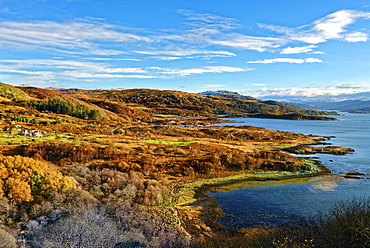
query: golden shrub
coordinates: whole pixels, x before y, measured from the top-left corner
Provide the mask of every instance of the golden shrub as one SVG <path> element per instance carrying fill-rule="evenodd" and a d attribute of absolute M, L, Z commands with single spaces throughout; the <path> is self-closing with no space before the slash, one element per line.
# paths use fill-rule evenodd
<path fill-rule="evenodd" d="M 19 156 L 8 156 L 0 155 L 0 195 L 7 197 L 10 200 L 17 204 L 31 201 L 36 197 L 46 197 L 55 192 L 67 188 L 76 188 L 76 186 L 71 179 L 60 174 L 57 170 L 52 168 L 46 163 L 31 158 Z"/>

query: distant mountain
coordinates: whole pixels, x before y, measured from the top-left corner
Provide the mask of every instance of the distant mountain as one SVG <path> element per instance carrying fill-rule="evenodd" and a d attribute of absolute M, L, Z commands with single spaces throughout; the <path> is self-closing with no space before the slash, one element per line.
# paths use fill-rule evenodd
<path fill-rule="evenodd" d="M 345 101 L 329 101 L 331 102 L 322 101 L 302 102 L 286 102 L 284 103 L 289 104 L 295 106 L 307 108 L 308 107 L 312 109 L 329 110 L 336 110 L 346 112 L 359 112 L 363 111 L 367 111 L 362 109 L 370 108 L 370 100 L 347 100 Z"/>
<path fill-rule="evenodd" d="M 348 94 L 342 94 L 334 96 L 330 95 L 321 95 L 312 97 L 304 96 L 275 95 L 272 95 L 261 97 L 261 99 L 265 100 L 269 99 L 281 102 L 295 106 L 304 108 L 308 109 L 325 110 L 331 110 L 347 112 L 365 113 L 368 111 L 362 109 L 366 108 L 370 108 L 370 92 L 360 92 L 362 93 Z"/>
<path fill-rule="evenodd" d="M 246 96 L 239 94 L 240 93 L 224 90 L 218 90 L 216 91 L 208 91 L 200 92 L 197 94 L 203 95 L 214 96 L 218 96 L 222 97 L 235 99 L 250 100 L 257 100 L 257 99 L 250 96 Z"/>
<path fill-rule="evenodd" d="M 303 103 L 320 102 L 335 102 L 348 101 L 355 100 L 370 101 L 370 92 L 360 92 L 362 93 L 348 94 L 342 94 L 334 96 L 332 95 L 320 95 L 312 97 L 305 96 L 301 96 L 279 95 L 270 95 L 262 97 L 259 99 L 268 100 L 272 100 L 288 102 L 299 102 Z"/>

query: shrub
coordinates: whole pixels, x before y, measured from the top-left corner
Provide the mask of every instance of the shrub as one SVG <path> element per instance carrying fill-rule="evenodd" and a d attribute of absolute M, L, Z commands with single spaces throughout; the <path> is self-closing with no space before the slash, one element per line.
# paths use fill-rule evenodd
<path fill-rule="evenodd" d="M 34 247 L 87 247 L 92 248 L 109 247 L 113 247 L 120 241 L 124 240 L 121 232 L 117 228 L 114 222 L 107 218 L 105 212 L 93 207 L 86 207 L 72 213 L 70 216 L 58 221 L 54 224 L 44 228 L 29 226 L 29 232 L 31 243 Z"/>
<path fill-rule="evenodd" d="M 319 230 L 319 238 L 316 242 L 318 246 L 322 245 L 326 247 L 349 247 L 370 247 L 370 199 L 359 198 L 355 198 L 350 201 L 342 201 L 334 205 L 334 207 L 328 212 L 330 213 L 319 214 L 318 219 L 320 227 Z"/>
<path fill-rule="evenodd" d="M 255 247 L 262 247 L 320 247 L 324 248 L 339 247 L 370 247 L 370 199 L 360 198 L 355 198 L 350 201 L 343 201 L 336 203 L 332 209 L 326 213 L 319 213 L 312 219 L 308 221 L 301 220 L 300 222 L 281 227 L 268 231 L 266 235 L 263 235 L 255 241 Z"/>
<path fill-rule="evenodd" d="M 11 234 L 4 230 L 5 229 L 0 228 L 0 248 L 14 248 L 18 247 L 16 238 L 11 235 Z"/>

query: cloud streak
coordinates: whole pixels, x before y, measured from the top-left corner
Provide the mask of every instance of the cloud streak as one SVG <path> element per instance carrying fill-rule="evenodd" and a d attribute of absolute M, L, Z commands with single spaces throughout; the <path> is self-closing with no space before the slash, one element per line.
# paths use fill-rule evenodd
<path fill-rule="evenodd" d="M 138 35 L 116 31 L 116 27 L 112 25 L 106 25 L 83 22 L 59 23 L 48 21 L 24 22 L 16 22 L 4 21 L 0 23 L 0 35 L 1 33 L 0 45 L 6 46 L 10 46 L 14 48 L 40 48 L 48 50 L 61 51 L 73 54 L 108 55 L 113 55 L 124 54 L 124 51 L 104 48 L 99 42 L 125 43 L 140 42 L 151 42 L 150 38 Z"/>
<path fill-rule="evenodd" d="M 248 61 L 247 63 L 265 64 L 280 63 L 301 64 L 304 63 L 320 63 L 324 62 L 320 59 L 315 58 L 311 58 L 300 59 L 292 58 L 276 58 L 274 59 L 268 59 L 253 61 Z"/>
<path fill-rule="evenodd" d="M 158 70 L 159 75 L 160 74 L 171 75 L 185 76 L 198 74 L 215 73 L 221 73 L 230 72 L 228 73 L 235 72 L 241 72 L 253 70 L 252 68 L 241 68 L 237 67 L 221 66 L 208 66 L 206 67 L 199 68 L 183 69 L 173 69 L 163 68 L 153 67 L 152 69 Z"/>
<path fill-rule="evenodd" d="M 32 82 L 38 85 L 46 83 L 52 84 L 57 80 L 78 80 L 91 81 L 101 79 L 121 79 L 125 78 L 140 79 L 147 79 L 173 77 L 182 77 L 192 75 L 197 75 L 211 73 L 230 73 L 243 72 L 253 70 L 252 68 L 244 68 L 225 66 L 208 66 L 196 68 L 180 69 L 156 67 L 112 67 L 110 63 L 96 62 L 91 62 L 68 60 L 36 59 L 28 60 L 0 60 L 0 74 L 5 78 L 14 80 L 13 83 L 22 83 L 22 80 Z"/>
<path fill-rule="evenodd" d="M 279 38 L 262 37 L 258 37 L 236 34 L 232 34 L 228 36 L 226 36 L 226 39 L 214 40 L 210 40 L 209 42 L 213 44 L 225 46 L 240 49 L 253 50 L 261 52 L 263 52 L 271 48 L 276 48 L 280 46 L 281 44 L 285 43 L 285 41 Z"/>
<path fill-rule="evenodd" d="M 185 16 L 186 16 L 187 20 L 189 20 L 188 25 L 197 29 L 223 30 L 231 30 L 240 27 L 237 20 L 232 18 L 227 18 L 207 13 L 195 13 L 197 12 L 190 10 L 183 9 L 176 11 L 179 13 Z"/>
<path fill-rule="evenodd" d="M 304 53 L 308 53 L 312 51 L 314 51 L 312 50 L 318 46 L 312 45 L 308 45 L 310 46 L 296 47 L 289 47 L 282 49 L 281 54 L 293 54 Z"/>

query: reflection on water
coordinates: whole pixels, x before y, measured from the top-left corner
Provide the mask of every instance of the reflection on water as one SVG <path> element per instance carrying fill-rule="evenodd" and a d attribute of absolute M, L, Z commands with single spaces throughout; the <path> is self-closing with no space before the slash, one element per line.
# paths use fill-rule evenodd
<path fill-rule="evenodd" d="M 314 215 L 319 211 L 328 211 L 335 202 L 346 199 L 351 199 L 354 195 L 364 196 L 369 189 L 369 185 L 368 181 L 350 180 L 335 176 L 324 176 L 322 177 L 282 180 L 283 181 L 254 182 L 245 183 L 243 186 L 239 183 L 234 188 L 231 186 L 216 189 L 208 194 L 218 201 L 225 215 L 220 218 L 218 222 L 232 228 L 236 229 L 260 226 L 277 226 L 302 217 L 307 218 Z"/>
<path fill-rule="evenodd" d="M 311 178 L 303 178 L 278 181 L 250 182 L 215 189 L 208 194 L 218 201 L 225 215 L 219 219 L 220 223 L 235 229 L 260 226 L 277 226 L 300 217 L 306 218 L 314 215 L 319 211 L 327 211 L 337 202 L 350 200 L 354 197 L 368 197 L 370 190 L 370 179 L 346 179 L 340 176 L 342 172 L 355 171 L 367 174 L 366 178 L 370 178 L 370 167 L 368 143 L 370 139 L 370 115 L 346 114 L 340 117 L 340 121 L 331 122 L 325 121 L 300 121 L 261 119 L 245 119 L 247 125 L 259 126 L 271 129 L 330 136 L 337 136 L 329 142 L 336 145 L 354 148 L 356 152 L 347 156 L 318 155 L 319 160 L 326 166 L 333 170 L 333 175 Z"/>
<path fill-rule="evenodd" d="M 337 182 L 328 180 L 319 180 L 315 182 L 312 187 L 315 189 L 318 189 L 324 191 L 334 191 L 334 189 L 338 186 Z M 334 178 L 332 177 L 326 177 L 329 178 Z"/>

